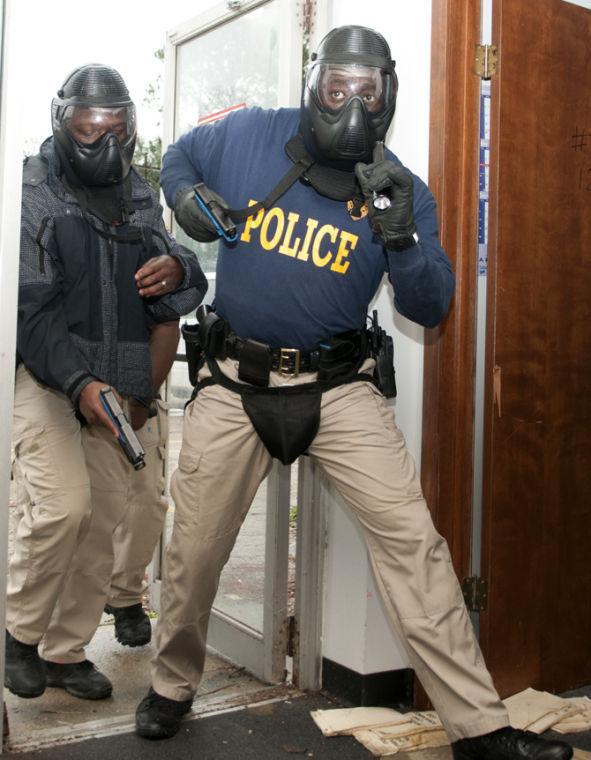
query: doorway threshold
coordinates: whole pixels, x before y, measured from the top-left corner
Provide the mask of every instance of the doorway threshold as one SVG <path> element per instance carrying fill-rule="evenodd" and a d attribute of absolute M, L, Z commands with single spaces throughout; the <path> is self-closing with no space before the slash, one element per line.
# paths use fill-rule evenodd
<path fill-rule="evenodd" d="M 133 731 L 135 708 L 146 693 L 150 682 L 149 663 L 154 653 L 153 644 L 139 648 L 122 647 L 114 639 L 113 624 L 103 624 L 99 628 L 87 650 L 87 657 L 113 681 L 113 697 L 100 701 L 76 699 L 61 689 L 48 688 L 44 695 L 36 699 L 21 699 L 4 689 L 4 699 L 8 713 L 9 733 L 4 745 L 4 752 L 17 753 Z M 189 719 L 235 710 L 253 704 L 285 699 L 298 693 L 288 685 L 270 686 L 217 656 L 208 655 L 202 682 Z"/>

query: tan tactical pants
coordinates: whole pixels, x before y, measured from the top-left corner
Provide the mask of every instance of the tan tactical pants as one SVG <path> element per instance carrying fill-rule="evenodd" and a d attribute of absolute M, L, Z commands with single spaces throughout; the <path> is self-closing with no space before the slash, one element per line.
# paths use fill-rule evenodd
<path fill-rule="evenodd" d="M 451 741 L 492 731 L 508 724 L 508 718 L 483 661 L 453 568 L 446 541 L 435 531 L 412 460 L 389 407 L 382 395 L 368 382 L 359 382 L 334 388 L 323 395 L 319 432 L 309 450 L 356 515 L 366 540 L 369 555 L 390 621 L 404 641 L 411 663 L 440 716 Z M 271 459 L 242 408 L 240 397 L 219 385 L 204 387 L 186 410 L 179 463 L 170 486 L 176 509 L 172 538 L 166 554 L 161 613 L 156 630 L 157 654 L 153 661 L 152 684 L 157 693 L 174 700 L 192 699 L 202 676 L 208 621 L 221 573 L 258 486 L 270 469 Z M 271 386 L 313 381 L 313 374 L 304 374 L 293 380 L 272 372 Z M 237 380 L 236 363 L 228 360 L 219 364 L 226 374 Z"/>
<path fill-rule="evenodd" d="M 168 505 L 165 495 L 165 448 L 168 435 L 168 419 L 165 403 L 158 400 L 158 416 L 151 419 L 136 433 L 146 452 L 144 469 L 136 473 L 124 517 L 114 532 L 114 565 L 108 603 L 114 607 L 118 608 L 140 603 L 146 590 L 145 574 L 163 529 Z"/>
<path fill-rule="evenodd" d="M 62 394 L 40 385 L 22 365 L 16 376 L 13 438 L 16 474 L 26 495 L 16 531 L 14 552 L 9 568 L 7 595 L 7 628 L 18 640 L 31 644 L 41 642 L 40 652 L 44 659 L 57 662 L 78 662 L 85 659 L 84 648 L 94 634 L 109 594 L 113 567 L 113 533 L 124 517 L 139 476 L 147 469 L 137 472 L 131 467 L 111 432 L 99 425 L 87 426 L 81 430 L 70 401 Z M 147 425 L 138 432 L 143 444 Z M 161 457 L 152 447 L 153 459 Z"/>

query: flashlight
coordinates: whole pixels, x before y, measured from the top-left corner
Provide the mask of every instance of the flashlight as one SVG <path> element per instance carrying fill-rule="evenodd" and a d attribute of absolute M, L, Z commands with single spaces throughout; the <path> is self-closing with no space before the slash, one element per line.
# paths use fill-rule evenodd
<path fill-rule="evenodd" d="M 372 200 L 374 208 L 381 211 L 388 209 L 391 205 L 391 201 L 389 197 L 383 193 L 379 193 L 373 190 L 373 200 Z M 373 162 L 376 163 L 384 160 L 384 145 L 383 141 L 376 141 L 373 152 Z"/>

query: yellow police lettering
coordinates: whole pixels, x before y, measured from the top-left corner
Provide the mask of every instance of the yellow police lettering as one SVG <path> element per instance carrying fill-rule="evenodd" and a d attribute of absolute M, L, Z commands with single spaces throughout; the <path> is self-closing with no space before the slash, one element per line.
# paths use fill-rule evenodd
<path fill-rule="evenodd" d="M 275 207 L 266 213 L 260 232 L 260 245 L 266 250 L 271 250 L 276 247 L 282 235 L 285 224 L 285 216 L 282 209 Z M 275 218 L 277 221 L 276 228 L 272 238 L 270 240 L 267 236 L 271 223 Z"/>
<path fill-rule="evenodd" d="M 314 239 L 312 250 L 312 259 L 314 264 L 319 267 L 326 266 L 334 255 L 329 251 L 322 257 L 320 253 L 320 243 L 325 236 L 328 236 L 331 242 L 335 244 L 339 230 L 332 225 L 323 225 L 318 231 Z"/>
<path fill-rule="evenodd" d="M 264 209 L 260 209 L 256 215 L 252 215 L 247 218 L 244 230 L 241 236 L 240 240 L 246 242 L 251 242 L 251 230 L 259 227 L 262 221 L 264 214 Z M 256 204 L 257 200 L 249 200 L 248 206 L 252 206 Z"/>
<path fill-rule="evenodd" d="M 340 244 L 336 255 L 335 260 L 331 266 L 331 271 L 335 271 L 344 274 L 349 267 L 351 261 L 344 261 L 348 254 L 355 249 L 359 237 L 346 231 L 341 231 L 340 236 Z"/>
<path fill-rule="evenodd" d="M 290 247 L 291 240 L 295 225 L 299 221 L 300 217 L 299 214 L 293 212 L 289 212 L 288 215 L 287 227 L 283 241 L 278 250 L 279 253 L 292 257 L 296 256 L 301 240 L 298 236 L 295 241 Z"/>
<path fill-rule="evenodd" d="M 298 252 L 297 257 L 300 260 L 307 261 L 309 256 L 309 249 L 312 238 L 315 231 L 318 225 L 319 221 L 314 219 L 310 218 L 307 221 L 307 229 L 303 245 L 301 251 Z"/>

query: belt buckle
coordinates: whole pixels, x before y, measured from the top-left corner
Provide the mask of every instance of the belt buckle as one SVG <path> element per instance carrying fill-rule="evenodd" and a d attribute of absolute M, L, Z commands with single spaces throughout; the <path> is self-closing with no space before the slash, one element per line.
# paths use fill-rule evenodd
<path fill-rule="evenodd" d="M 278 369 L 280 373 L 285 376 L 293 376 L 295 377 L 299 375 L 300 363 L 300 350 L 293 348 L 280 348 L 279 365 Z M 294 365 L 293 368 L 289 368 L 288 363 L 293 356 Z"/>

